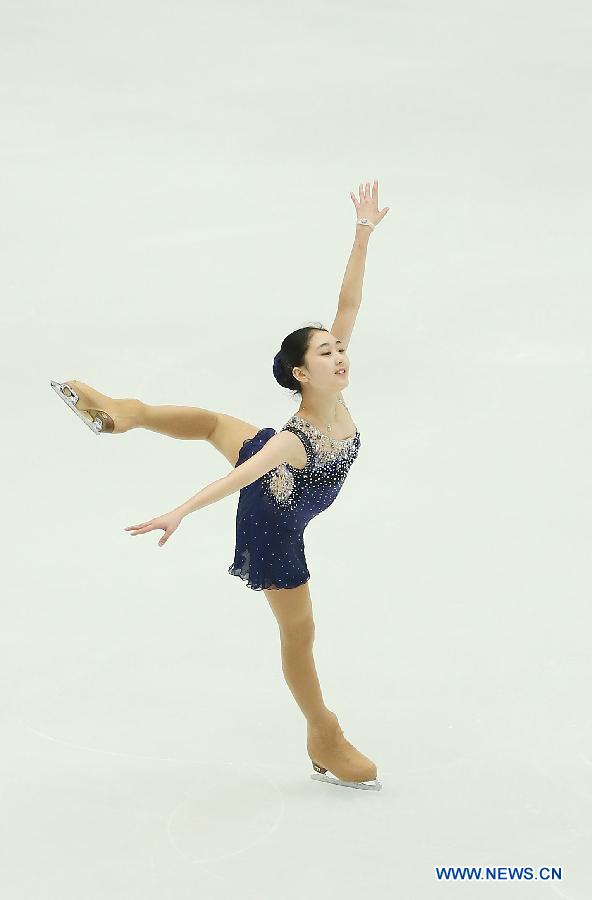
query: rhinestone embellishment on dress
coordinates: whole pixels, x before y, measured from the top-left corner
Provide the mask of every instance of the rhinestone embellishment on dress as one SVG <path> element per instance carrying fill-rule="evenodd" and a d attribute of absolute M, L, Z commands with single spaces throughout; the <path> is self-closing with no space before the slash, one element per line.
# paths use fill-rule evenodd
<path fill-rule="evenodd" d="M 264 479 L 267 490 L 279 507 L 292 507 L 297 478 L 301 489 L 307 482 L 311 488 L 316 483 L 320 486 L 324 483 L 341 483 L 357 453 L 357 440 L 359 432 L 345 439 L 334 439 L 323 433 L 313 424 L 294 414 L 281 430 L 293 428 L 302 434 L 307 453 L 307 463 L 302 469 L 283 463 L 268 472 Z M 310 447 L 306 447 L 306 439 Z"/>
<path fill-rule="evenodd" d="M 284 462 L 269 472 L 268 485 L 270 491 L 275 498 L 280 502 L 286 502 L 293 492 L 294 484 L 294 476 Z"/>
<path fill-rule="evenodd" d="M 310 422 L 295 415 L 288 424 L 293 423 L 309 437 L 315 453 L 319 460 L 319 464 L 324 464 L 328 462 L 349 456 L 350 446 L 357 436 L 358 432 L 348 438 L 340 439 L 335 439 L 324 433 Z"/>

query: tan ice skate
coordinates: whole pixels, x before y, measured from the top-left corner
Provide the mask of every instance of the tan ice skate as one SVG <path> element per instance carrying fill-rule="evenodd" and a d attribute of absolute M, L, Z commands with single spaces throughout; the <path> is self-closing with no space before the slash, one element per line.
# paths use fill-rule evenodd
<path fill-rule="evenodd" d="M 51 380 L 50 384 L 52 388 L 58 395 L 79 417 L 95 434 L 108 433 L 122 433 L 134 427 L 136 420 L 136 416 L 131 408 L 123 407 L 127 401 L 115 400 L 94 390 L 89 386 L 81 382 L 72 380 L 62 383 Z M 130 405 L 138 402 L 130 399 Z"/>
<path fill-rule="evenodd" d="M 382 784 L 376 780 L 377 772 L 376 765 L 353 746 L 345 737 L 335 714 L 331 712 L 328 725 L 320 729 L 307 728 L 307 750 L 315 773 L 311 775 L 312 779 L 349 787 L 368 790 L 381 790 Z M 328 770 L 337 777 L 334 778 L 326 774 Z"/>

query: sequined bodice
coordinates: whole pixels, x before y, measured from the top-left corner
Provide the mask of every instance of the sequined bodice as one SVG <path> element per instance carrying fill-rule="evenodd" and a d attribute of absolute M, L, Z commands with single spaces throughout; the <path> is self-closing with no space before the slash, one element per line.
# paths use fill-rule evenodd
<path fill-rule="evenodd" d="M 352 463 L 357 456 L 361 440 L 359 431 L 347 438 L 335 439 L 324 433 L 311 423 L 295 414 L 288 421 L 281 430 L 289 430 L 296 434 L 305 446 L 307 457 L 306 465 L 302 468 L 295 467 L 288 462 L 280 464 L 263 477 L 263 490 L 279 509 L 292 508 L 305 509 L 315 515 L 332 503 L 340 489 Z"/>
<path fill-rule="evenodd" d="M 342 439 L 336 439 L 331 437 L 323 432 L 307 420 L 295 414 L 291 418 L 282 430 L 285 430 L 288 426 L 293 425 L 302 430 L 309 436 L 315 450 L 315 455 L 322 456 L 325 461 L 338 458 L 342 454 L 345 447 L 357 437 L 358 433 L 357 428 L 355 433 L 349 437 Z"/>
<path fill-rule="evenodd" d="M 237 511 L 235 556 L 228 573 L 241 577 L 254 590 L 291 588 L 303 584 L 310 576 L 305 557 L 304 531 L 309 521 L 334 502 L 358 453 L 361 442 L 359 430 L 346 439 L 335 439 L 295 413 L 281 430 L 289 430 L 297 435 L 306 451 L 306 465 L 301 469 L 284 462 L 241 489 Z M 258 452 L 277 432 L 273 427 L 259 429 L 256 435 L 243 443 L 236 465 L 240 465 Z"/>

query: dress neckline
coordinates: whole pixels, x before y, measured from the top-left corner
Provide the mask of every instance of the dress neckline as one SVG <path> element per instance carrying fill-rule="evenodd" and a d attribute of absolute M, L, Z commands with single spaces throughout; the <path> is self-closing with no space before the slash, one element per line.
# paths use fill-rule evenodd
<path fill-rule="evenodd" d="M 311 427 L 324 437 L 329 439 L 332 443 L 342 443 L 353 440 L 356 438 L 359 433 L 357 427 L 354 434 L 348 437 L 340 439 L 334 438 L 324 432 L 311 422 L 309 420 L 295 414 L 292 417 L 293 420 L 298 420 L 305 423 Z"/>

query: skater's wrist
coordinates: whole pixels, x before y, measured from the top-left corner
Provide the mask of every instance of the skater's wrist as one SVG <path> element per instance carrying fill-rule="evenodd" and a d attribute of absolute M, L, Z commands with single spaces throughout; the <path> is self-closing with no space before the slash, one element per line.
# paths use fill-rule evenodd
<path fill-rule="evenodd" d="M 195 511 L 201 507 L 196 495 L 195 497 L 191 498 L 184 503 L 177 507 L 173 510 L 182 520 L 191 513 Z"/>
<path fill-rule="evenodd" d="M 371 235 L 372 234 L 372 230 L 369 226 L 365 225 L 356 224 L 355 235 L 355 242 L 359 245 L 367 246 Z"/>

